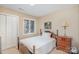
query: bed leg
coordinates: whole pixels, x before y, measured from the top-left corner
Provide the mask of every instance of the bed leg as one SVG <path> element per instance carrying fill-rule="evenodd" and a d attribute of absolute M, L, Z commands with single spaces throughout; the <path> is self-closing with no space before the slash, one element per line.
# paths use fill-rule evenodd
<path fill-rule="evenodd" d="M 33 45 L 33 54 L 35 54 L 35 45 Z"/>
<path fill-rule="evenodd" d="M 57 28 L 57 37 L 59 33 L 58 29 Z"/>
<path fill-rule="evenodd" d="M 19 51 L 19 37 L 17 37 L 17 47 Z"/>

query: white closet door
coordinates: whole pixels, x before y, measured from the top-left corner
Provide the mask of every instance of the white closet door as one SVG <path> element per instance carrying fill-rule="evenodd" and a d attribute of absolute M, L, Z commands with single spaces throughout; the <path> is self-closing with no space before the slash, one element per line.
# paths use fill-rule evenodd
<path fill-rule="evenodd" d="M 15 46 L 16 46 L 17 42 L 17 36 L 18 30 L 17 32 L 18 28 L 18 17 L 14 16 L 7 16 L 7 48 L 9 48 Z"/>
<path fill-rule="evenodd" d="M 18 29 L 18 17 L 16 16 L 12 16 L 13 20 L 12 21 L 12 34 L 11 32 L 12 36 L 11 35 L 12 39 L 12 44 L 10 45 L 15 46 L 17 45 L 17 41 Z"/>
<path fill-rule="evenodd" d="M 1 42 L 0 41 L 1 45 L 1 50 L 5 49 L 7 47 L 6 38 L 6 16 L 1 14 L 0 15 L 0 30 Z"/>

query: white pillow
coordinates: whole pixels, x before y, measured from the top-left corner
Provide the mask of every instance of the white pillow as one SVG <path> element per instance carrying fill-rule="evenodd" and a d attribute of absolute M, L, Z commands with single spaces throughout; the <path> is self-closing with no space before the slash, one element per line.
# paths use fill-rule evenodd
<path fill-rule="evenodd" d="M 50 38 L 51 34 L 52 33 L 44 32 L 42 33 L 42 37 L 49 38 Z"/>

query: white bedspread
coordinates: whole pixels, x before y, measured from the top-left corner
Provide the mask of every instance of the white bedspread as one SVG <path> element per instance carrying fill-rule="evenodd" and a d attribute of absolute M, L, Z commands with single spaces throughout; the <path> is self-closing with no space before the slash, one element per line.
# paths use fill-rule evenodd
<path fill-rule="evenodd" d="M 37 37 L 33 37 L 20 40 L 20 42 L 26 46 L 27 46 L 28 49 L 32 52 L 33 52 L 33 46 L 35 46 L 35 53 L 39 53 L 37 54 L 42 53 L 40 54 L 45 53 L 49 53 L 54 47 L 55 49 L 56 40 L 52 38 L 47 38 L 40 36 L 35 36 Z"/>

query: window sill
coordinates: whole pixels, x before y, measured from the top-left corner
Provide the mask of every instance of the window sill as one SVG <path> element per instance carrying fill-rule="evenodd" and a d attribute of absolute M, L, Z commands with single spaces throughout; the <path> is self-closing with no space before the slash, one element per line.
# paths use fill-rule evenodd
<path fill-rule="evenodd" d="M 35 31 L 34 33 L 30 33 L 24 34 L 22 35 L 31 35 L 36 34 Z"/>

